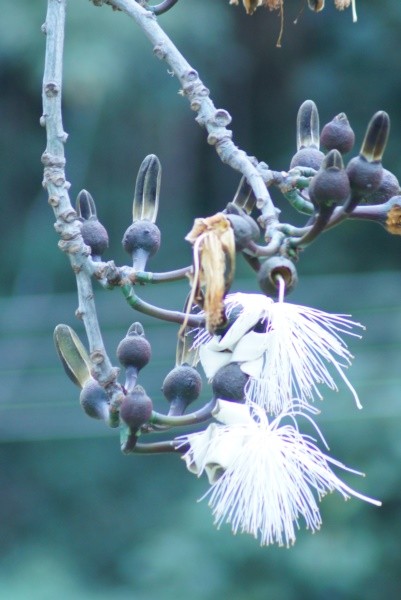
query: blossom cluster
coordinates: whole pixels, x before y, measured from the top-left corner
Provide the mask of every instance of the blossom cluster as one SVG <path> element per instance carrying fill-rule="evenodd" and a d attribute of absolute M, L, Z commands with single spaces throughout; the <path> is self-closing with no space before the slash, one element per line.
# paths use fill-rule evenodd
<path fill-rule="evenodd" d="M 327 493 L 337 491 L 346 499 L 354 496 L 376 505 L 381 503 L 354 491 L 338 478 L 331 467 L 358 473 L 323 452 L 317 442 L 327 445 L 313 418 L 318 412 L 313 403 L 315 399 L 322 399 L 321 384 L 337 391 L 334 375 L 338 375 L 351 392 L 358 408 L 362 408 L 357 395 L 345 373 L 353 358 L 341 336 L 346 335 L 358 336 L 355 331 L 363 326 L 344 315 L 331 314 L 314 309 L 284 302 L 282 297 L 276 302 L 261 294 L 234 293 L 226 297 L 225 304 L 228 326 L 217 335 L 200 329 L 194 339 L 194 347 L 198 348 L 200 361 L 207 377 L 212 381 L 218 372 L 229 364 L 235 364 L 247 377 L 243 403 L 218 398 L 213 413 L 215 421 L 204 430 L 179 437 L 176 442 L 185 450 L 183 457 L 188 469 L 199 477 L 205 472 L 211 486 L 206 493 L 218 528 L 223 522 L 231 523 L 232 531 L 250 533 L 264 545 L 275 543 L 288 546 L 295 542 L 296 532 L 303 520 L 307 529 L 314 531 L 320 528 L 321 518 L 318 503 Z M 308 421 L 317 438 L 301 433 L 299 424 L 304 420 Z"/>

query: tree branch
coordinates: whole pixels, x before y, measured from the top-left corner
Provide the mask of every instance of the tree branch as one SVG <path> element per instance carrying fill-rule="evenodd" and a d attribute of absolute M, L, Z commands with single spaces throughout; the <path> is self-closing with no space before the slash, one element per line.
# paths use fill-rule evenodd
<path fill-rule="evenodd" d="M 44 166 L 44 176 L 43 185 L 47 190 L 50 204 L 53 209 L 56 219 L 55 229 L 60 235 L 59 247 L 68 254 L 73 269 L 76 275 L 79 301 L 77 316 L 83 320 L 88 339 L 93 375 L 106 389 L 112 400 L 112 413 L 114 404 L 118 404 L 122 388 L 115 382 L 119 371 L 113 367 L 106 353 L 97 317 L 90 275 L 86 267 L 89 263 L 89 248 L 84 244 L 80 231 L 80 225 L 76 213 L 72 207 L 68 192 L 70 185 L 65 176 L 65 162 L 64 145 L 68 137 L 63 128 L 61 104 L 62 94 L 62 71 L 66 0 L 49 0 L 45 24 L 42 29 L 46 36 L 46 50 L 42 97 L 43 101 L 43 114 L 40 121 L 42 126 L 46 127 L 47 141 L 46 149 L 42 156 L 42 162 Z"/>
<path fill-rule="evenodd" d="M 159 25 L 153 12 L 144 8 L 134 0 L 107 0 L 107 4 L 124 12 L 133 19 L 152 43 L 155 55 L 166 62 L 171 70 L 180 82 L 183 94 L 188 98 L 192 110 L 198 113 L 196 120 L 208 133 L 207 143 L 214 145 L 221 160 L 235 170 L 240 172 L 245 176 L 255 195 L 256 203 L 262 214 L 263 221 L 267 229 L 275 225 L 278 220 L 277 211 L 271 199 L 265 183 L 266 177 L 266 165 L 262 163 L 255 165 L 255 161 L 233 143 L 232 138 L 232 131 L 227 128 L 231 121 L 231 117 L 225 109 L 216 109 L 209 96 L 210 92 L 202 82 L 197 72 L 185 59 Z M 92 0 L 98 6 L 100 2 Z"/>

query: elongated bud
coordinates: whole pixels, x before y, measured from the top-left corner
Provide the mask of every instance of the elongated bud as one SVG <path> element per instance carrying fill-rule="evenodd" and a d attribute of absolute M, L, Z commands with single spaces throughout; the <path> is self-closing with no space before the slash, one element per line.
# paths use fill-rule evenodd
<path fill-rule="evenodd" d="M 59 324 L 54 331 L 54 341 L 57 352 L 65 371 L 67 375 L 74 384 L 82 388 L 87 380 L 90 379 L 90 368 L 91 370 L 90 360 L 87 352 L 74 330 L 67 325 Z"/>
<path fill-rule="evenodd" d="M 234 196 L 232 203 L 233 204 L 243 210 L 248 214 L 251 213 L 256 203 L 256 199 L 251 186 L 249 184 L 244 175 L 240 181 L 239 185 Z"/>
<path fill-rule="evenodd" d="M 248 380 L 248 376 L 241 369 L 238 363 L 232 362 L 219 369 L 213 378 L 212 384 L 213 394 L 214 398 L 236 402 L 243 402 L 245 399 L 245 387 Z"/>
<path fill-rule="evenodd" d="M 90 377 L 85 383 L 80 394 L 80 404 L 87 415 L 93 418 L 107 420 L 109 415 L 109 404 L 107 395 L 104 389 L 97 381 Z"/>
<path fill-rule="evenodd" d="M 147 220 L 153 223 L 156 221 L 159 203 L 161 176 L 161 163 L 156 155 L 151 154 L 145 157 L 141 165 L 137 176 L 133 204 L 133 221 L 140 220 Z"/>
<path fill-rule="evenodd" d="M 337 149 L 342 154 L 348 153 L 353 148 L 355 140 L 355 134 L 349 123 L 348 119 L 345 113 L 341 113 L 336 116 L 328 123 L 323 128 L 320 137 L 321 145 L 328 150 Z"/>
<path fill-rule="evenodd" d="M 383 111 L 378 111 L 372 118 L 368 126 L 363 143 L 359 154 L 369 162 L 381 162 L 387 142 L 390 128 L 390 120 L 388 114 Z"/>
<path fill-rule="evenodd" d="M 93 198 L 86 190 L 82 190 L 77 196 L 76 205 L 77 214 L 82 221 L 81 232 L 84 241 L 91 249 L 92 258 L 95 260 L 100 260 L 105 250 L 108 248 L 109 242 L 107 231 L 97 218 L 96 207 Z"/>
<path fill-rule="evenodd" d="M 319 136 L 319 116 L 316 104 L 311 100 L 307 100 L 300 106 L 297 117 L 297 150 L 308 147 L 314 147 L 319 150 L 320 139 Z"/>
<path fill-rule="evenodd" d="M 277 295 L 279 288 L 279 276 L 283 278 L 285 283 L 285 293 L 287 294 L 295 288 L 298 282 L 298 278 L 296 269 L 292 261 L 285 257 L 280 256 L 276 256 L 270 258 L 263 262 L 258 273 L 258 282 L 261 289 L 267 296 L 272 296 Z"/>
<path fill-rule="evenodd" d="M 309 195 L 311 200 L 318 209 L 329 208 L 333 209 L 338 204 L 343 204 L 351 194 L 349 179 L 345 170 L 341 154 L 338 150 L 333 149 L 326 155 L 318 172 L 312 179 L 309 186 Z"/>
<path fill-rule="evenodd" d="M 292 158 L 290 166 L 291 169 L 298 166 L 311 168 L 318 170 L 325 155 L 319 149 L 320 140 L 319 135 L 319 114 L 315 103 L 311 100 L 306 100 L 301 106 L 298 112 L 297 119 L 297 152 Z"/>
<path fill-rule="evenodd" d="M 359 156 L 352 159 L 348 164 L 346 170 L 350 181 L 352 193 L 350 201 L 344 209 L 349 214 L 361 200 L 369 201 L 369 197 L 374 191 L 378 189 L 381 183 L 383 174 L 383 169 L 381 161 L 388 138 L 390 123 L 388 115 L 383 111 L 378 111 L 372 118 L 368 126 Z"/>
<path fill-rule="evenodd" d="M 197 370 L 187 365 L 182 365 L 174 368 L 165 378 L 162 387 L 162 391 L 170 405 L 169 415 L 182 415 L 189 404 L 198 398 L 202 387 L 202 380 Z"/>
<path fill-rule="evenodd" d="M 145 336 L 144 330 L 142 326 L 139 322 L 135 322 L 130 327 L 126 335 L 119 344 L 116 351 L 118 359 L 125 368 L 126 374 L 126 378 L 125 387 L 127 391 L 131 391 L 135 387 L 138 374 L 141 369 L 147 365 L 151 357 L 151 346 Z"/>
<path fill-rule="evenodd" d="M 123 237 L 122 244 L 125 250 L 132 256 L 133 264 L 133 268 L 138 271 L 144 270 L 148 259 L 154 255 L 158 250 L 160 246 L 161 236 L 160 231 L 155 223 L 157 215 L 159 203 L 161 172 L 161 167 L 159 159 L 154 155 L 148 155 L 143 161 L 140 167 L 137 177 L 134 196 L 132 213 L 133 217 L 133 223 L 126 231 Z"/>

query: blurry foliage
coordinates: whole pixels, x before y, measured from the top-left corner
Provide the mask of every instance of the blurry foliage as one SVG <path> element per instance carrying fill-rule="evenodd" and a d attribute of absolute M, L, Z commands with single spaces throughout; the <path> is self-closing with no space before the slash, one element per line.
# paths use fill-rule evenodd
<path fill-rule="evenodd" d="M 330 496 L 322 505 L 324 526 L 318 536 L 302 531 L 294 549 L 261 548 L 247 536 L 232 537 L 228 527 L 216 534 L 206 503 L 196 504 L 206 485 L 188 476 L 177 457 L 121 457 L 116 439 L 3 444 L 0 477 L 1 501 L 1 537 L 0 596 L 17 600 L 78 599 L 159 600 L 213 600 L 224 596 L 236 600 L 343 600 L 398 599 L 401 586 L 400 572 L 401 490 L 395 464 L 400 464 L 399 419 L 379 417 L 389 401 L 380 384 L 380 350 L 364 368 L 377 376 L 377 418 L 327 423 L 332 453 L 367 472 L 386 508 L 378 511 Z M 330 5 L 318 15 L 302 10 L 302 2 L 286 2 L 283 48 L 274 47 L 280 29 L 277 14 L 262 10 L 250 18 L 224 0 L 183 0 L 160 21 L 211 91 L 216 105 L 232 112 L 235 143 L 276 169 L 286 169 L 295 150 L 295 119 L 300 102 L 310 97 L 318 104 L 322 124 L 345 110 L 357 134 L 357 150 L 370 116 L 381 108 L 391 115 L 392 131 L 384 165 L 400 177 L 401 128 L 399 58 L 401 51 L 401 3 L 396 0 L 358 0 L 359 23 L 353 25 L 349 11 L 338 13 Z M 183 239 L 195 216 L 205 216 L 219 210 L 233 195 L 240 177 L 220 163 L 184 99 L 178 93 L 178 84 L 152 54 L 151 47 L 129 19 L 105 7 L 98 9 L 86 0 L 69 0 L 66 44 L 64 94 L 64 125 L 70 136 L 66 147 L 68 176 L 73 199 L 83 186 L 95 196 L 100 219 L 110 231 L 111 245 L 107 258 L 127 261 L 119 242 L 129 222 L 136 170 L 146 153 L 157 152 L 163 167 L 160 217 L 164 248 L 149 267 L 156 270 L 181 266 L 190 261 L 190 249 Z M 52 216 L 41 187 L 42 171 L 40 156 L 45 146 L 45 133 L 39 126 L 44 48 L 40 27 L 45 17 L 46 2 L 5 0 L 2 6 L 0 24 L 0 185 L 3 215 L 0 222 L 1 294 L 51 293 L 74 290 L 74 280 L 64 256 L 57 249 Z M 400 241 L 373 224 L 350 222 L 323 236 L 301 256 L 299 275 L 401 269 Z M 341 453 L 347 440 L 353 440 L 353 458 Z M 284 214 L 293 219 L 294 214 L 278 199 Z M 400 402 L 395 386 L 392 406 Z M 250 274 L 240 263 L 239 273 Z M 342 298 L 341 306 L 347 307 L 348 298 Z"/>

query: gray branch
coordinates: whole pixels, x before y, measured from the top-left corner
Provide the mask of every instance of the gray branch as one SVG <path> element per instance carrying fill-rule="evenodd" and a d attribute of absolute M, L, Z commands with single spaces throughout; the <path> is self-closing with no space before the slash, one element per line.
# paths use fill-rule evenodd
<path fill-rule="evenodd" d="M 138 25 L 152 44 L 155 55 L 166 62 L 182 86 L 182 92 L 189 100 L 191 109 L 197 112 L 196 121 L 205 128 L 208 134 L 207 140 L 209 144 L 214 145 L 221 160 L 228 165 L 245 176 L 255 195 L 257 207 L 261 210 L 263 223 L 267 229 L 277 224 L 277 211 L 271 199 L 265 183 L 269 179 L 265 163 L 258 165 L 256 160 L 237 147 L 232 140 L 232 131 L 227 128 L 231 121 L 231 117 L 225 109 L 216 109 L 209 96 L 210 92 L 200 79 L 197 72 L 182 55 L 159 25 L 154 14 L 140 5 L 136 0 L 108 0 L 104 2 L 122 11 L 135 20 Z M 98 0 L 91 0 L 97 5 L 103 4 Z"/>
<path fill-rule="evenodd" d="M 40 121 L 42 126 L 46 127 L 47 141 L 46 149 L 42 156 L 42 162 L 44 166 L 44 176 L 43 185 L 47 190 L 50 204 L 53 209 L 56 219 L 55 229 L 60 235 L 59 247 L 68 254 L 73 269 L 76 275 L 79 301 L 77 316 L 83 320 L 88 340 L 92 365 L 92 374 L 106 389 L 112 400 L 116 405 L 121 394 L 121 387 L 115 382 L 119 371 L 112 366 L 105 349 L 97 317 L 91 280 L 91 268 L 90 249 L 84 244 L 80 231 L 80 225 L 76 213 L 71 204 L 68 191 L 70 185 L 65 176 L 65 162 L 64 145 L 68 137 L 63 128 L 61 103 L 62 95 L 62 72 L 66 0 L 49 0 L 45 24 L 42 29 L 46 36 L 46 51 L 43 84 L 43 114 Z"/>

